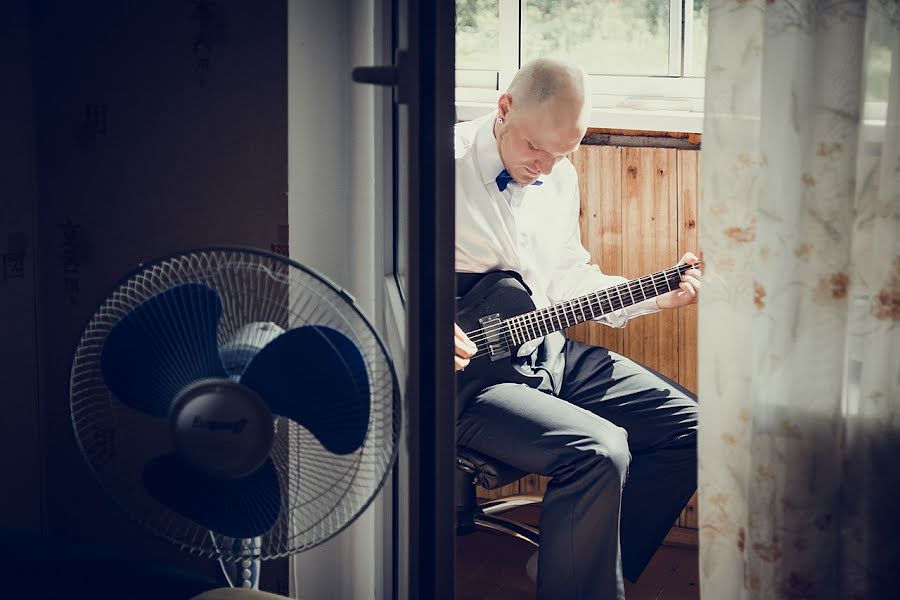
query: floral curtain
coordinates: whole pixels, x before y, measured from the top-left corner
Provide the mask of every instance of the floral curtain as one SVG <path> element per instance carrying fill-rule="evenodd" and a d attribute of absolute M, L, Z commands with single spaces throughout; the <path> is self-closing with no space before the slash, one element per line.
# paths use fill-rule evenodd
<path fill-rule="evenodd" d="M 702 157 L 701 244 L 705 266 L 699 334 L 699 386 L 700 400 L 699 487 L 701 596 L 712 600 L 755 599 L 900 598 L 900 184 L 900 7 L 896 0 L 711 0 Z"/>

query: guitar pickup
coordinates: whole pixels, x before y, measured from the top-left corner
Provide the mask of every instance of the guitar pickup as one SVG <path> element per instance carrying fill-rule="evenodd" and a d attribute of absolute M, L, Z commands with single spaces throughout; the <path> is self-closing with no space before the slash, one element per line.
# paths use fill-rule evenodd
<path fill-rule="evenodd" d="M 480 317 L 479 321 L 485 336 L 485 341 L 491 361 L 494 361 L 511 356 L 509 342 L 505 332 L 505 324 L 500 318 L 499 313 Z"/>

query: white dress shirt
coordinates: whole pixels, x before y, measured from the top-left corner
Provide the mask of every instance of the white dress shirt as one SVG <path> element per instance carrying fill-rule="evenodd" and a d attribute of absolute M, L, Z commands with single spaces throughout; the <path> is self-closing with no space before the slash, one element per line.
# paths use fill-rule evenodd
<path fill-rule="evenodd" d="M 456 204 L 456 238 L 455 265 L 458 272 L 481 273 L 497 270 L 512 270 L 519 273 L 532 291 L 532 299 L 538 309 L 624 282 L 627 278 L 603 274 L 597 265 L 590 263 L 590 255 L 581 244 L 579 219 L 580 203 L 577 174 L 569 159 L 560 160 L 550 175 L 541 176 L 542 185 L 523 186 L 512 181 L 502 193 L 494 180 L 504 168 L 493 132 L 496 112 L 455 126 Z M 626 308 L 601 316 L 597 320 L 613 327 L 623 327 L 629 318 L 659 310 L 654 297 Z M 519 357 L 529 354 L 541 343 L 539 339 L 524 344 L 518 353 Z"/>

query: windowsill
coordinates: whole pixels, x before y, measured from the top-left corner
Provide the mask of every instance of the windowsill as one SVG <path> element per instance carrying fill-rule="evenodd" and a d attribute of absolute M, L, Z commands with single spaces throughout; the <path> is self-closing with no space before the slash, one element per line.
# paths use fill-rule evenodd
<path fill-rule="evenodd" d="M 702 133 L 703 113 L 691 111 L 661 110 L 644 110 L 617 108 L 594 108 L 591 113 L 588 127 L 610 129 L 677 132 L 684 133 Z M 456 102 L 457 120 L 466 121 L 474 119 L 495 110 L 496 104 L 472 102 Z"/>

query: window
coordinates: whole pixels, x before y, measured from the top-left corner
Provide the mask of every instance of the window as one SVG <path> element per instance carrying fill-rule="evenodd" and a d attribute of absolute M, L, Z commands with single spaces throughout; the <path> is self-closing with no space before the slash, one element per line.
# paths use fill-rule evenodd
<path fill-rule="evenodd" d="M 500 29 L 499 0 L 457 0 L 456 47 L 456 69 L 483 69 L 498 71 L 500 67 L 500 56 L 499 33 Z"/>
<path fill-rule="evenodd" d="M 591 79 L 593 113 L 591 126 L 640 129 L 700 131 L 706 55 L 708 12 L 707 0 L 457 0 L 457 101 L 460 119 L 471 118 L 493 108 L 500 91 L 504 90 L 521 64 L 538 57 L 553 56 L 571 60 L 585 68 Z"/>
<path fill-rule="evenodd" d="M 525 0 L 524 5 L 524 34 L 521 41 L 524 62 L 543 56 L 565 56 L 583 67 L 588 73 L 602 75 L 631 75 L 664 76 L 669 74 L 670 55 L 669 50 L 670 19 L 669 0 L 638 0 L 567 2 L 558 2 L 551 0 Z"/>
<path fill-rule="evenodd" d="M 866 55 L 864 59 L 865 94 L 863 118 L 867 121 L 874 123 L 884 124 L 887 118 L 887 107 L 891 77 L 892 64 L 892 47 L 895 42 L 890 38 L 894 31 L 888 16 L 879 14 L 876 8 L 875 17 L 866 19 Z M 897 61 L 898 57 L 894 55 L 893 60 Z"/>

